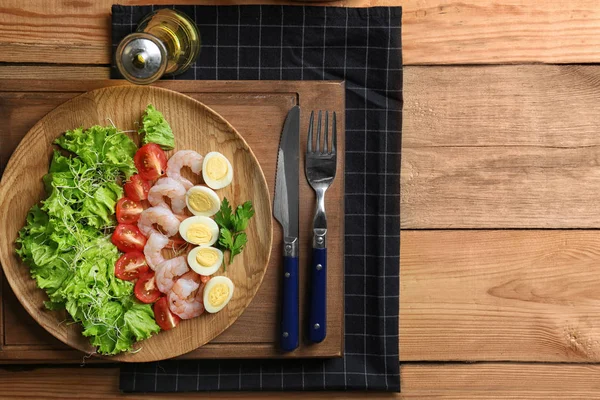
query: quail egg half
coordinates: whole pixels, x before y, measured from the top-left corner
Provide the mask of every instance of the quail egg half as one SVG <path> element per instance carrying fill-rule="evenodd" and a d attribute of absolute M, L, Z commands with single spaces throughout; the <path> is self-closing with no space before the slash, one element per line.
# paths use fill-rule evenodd
<path fill-rule="evenodd" d="M 219 229 L 215 221 L 208 217 L 202 216 L 193 216 L 182 221 L 179 227 L 179 232 L 182 238 L 188 242 L 194 244 L 211 246 L 217 241 L 219 234 Z"/>
<path fill-rule="evenodd" d="M 203 161 L 202 172 L 203 178 L 207 186 L 213 189 L 220 189 L 226 187 L 232 182 L 233 176 L 233 169 L 231 164 L 227 158 L 222 154 L 218 152 L 209 152 L 205 157 Z"/>
<path fill-rule="evenodd" d="M 221 201 L 218 195 L 211 189 L 205 186 L 197 185 L 199 186 L 194 186 L 189 189 L 186 194 L 186 203 L 188 208 L 191 213 L 197 216 L 204 216 L 209 217 L 217 213 L 220 209 Z"/>
<path fill-rule="evenodd" d="M 188 264 L 194 271 L 200 275 L 208 276 L 213 274 L 221 267 L 223 260 L 223 254 L 221 250 L 210 246 L 199 246 L 192 249 L 188 254 Z"/>
<path fill-rule="evenodd" d="M 228 278 L 224 276 L 217 276 L 212 278 L 207 282 L 204 290 L 203 299 L 205 310 L 210 313 L 215 313 L 221 310 L 226 306 L 233 296 L 234 288 L 233 282 Z"/>

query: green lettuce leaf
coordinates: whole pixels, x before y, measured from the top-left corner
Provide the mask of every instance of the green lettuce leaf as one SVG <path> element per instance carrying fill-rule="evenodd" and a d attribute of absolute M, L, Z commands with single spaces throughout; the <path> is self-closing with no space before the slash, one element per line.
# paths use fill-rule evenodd
<path fill-rule="evenodd" d="M 84 333 L 100 354 L 111 354 L 130 350 L 135 341 L 147 338 L 159 331 L 151 306 L 139 304 L 133 295 L 133 283 L 116 278 L 114 274 L 114 266 L 120 254 L 111 242 L 108 228 L 116 224 L 114 217 L 116 201 L 124 195 L 120 182 L 137 171 L 132 160 L 137 147 L 128 137 L 114 128 L 94 126 L 86 130 L 81 128 L 69 131 L 54 142 L 72 154 L 68 156 L 58 151 L 54 152 L 48 173 L 42 180 L 49 196 L 38 205 L 34 205 L 28 213 L 25 226 L 20 230 L 16 243 L 16 252 L 29 268 L 32 277 L 48 296 L 45 306 L 51 310 L 66 309 L 74 321 L 82 324 Z"/>
<path fill-rule="evenodd" d="M 141 340 L 149 338 L 151 335 L 160 331 L 160 327 L 156 324 L 152 307 L 148 304 L 133 303 L 130 309 L 126 311 L 124 317 L 126 326 L 131 332 L 135 336 L 136 340 Z"/>
<path fill-rule="evenodd" d="M 123 189 L 117 190 L 111 186 L 106 185 L 97 189 L 92 196 L 84 199 L 81 208 L 81 217 L 86 219 L 89 225 L 98 228 L 113 225 L 113 216 L 115 212 L 115 208 L 117 200 L 122 197 Z"/>
<path fill-rule="evenodd" d="M 142 126 L 137 133 L 144 134 L 142 141 L 145 144 L 152 143 L 156 143 L 164 150 L 170 150 L 174 149 L 175 145 L 174 135 L 170 126 L 162 114 L 162 113 L 155 109 L 153 105 L 149 104 L 146 109 L 142 117 Z"/>
<path fill-rule="evenodd" d="M 118 132 L 116 128 L 112 127 L 103 127 L 96 125 L 88 129 L 78 128 L 67 132 L 62 136 L 55 140 L 55 144 L 77 155 L 86 166 L 94 168 L 96 173 L 102 173 L 106 178 L 114 177 L 117 172 L 123 173 L 126 179 L 137 171 L 133 162 L 133 157 L 138 148 L 135 144 L 128 136 Z"/>

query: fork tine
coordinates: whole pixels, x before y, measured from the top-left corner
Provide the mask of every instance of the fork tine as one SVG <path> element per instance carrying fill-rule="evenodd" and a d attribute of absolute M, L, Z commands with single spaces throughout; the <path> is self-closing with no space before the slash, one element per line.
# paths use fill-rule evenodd
<path fill-rule="evenodd" d="M 325 129 L 324 136 L 323 153 L 327 153 L 328 151 L 328 141 L 329 121 L 329 113 L 330 112 L 326 111 L 325 116 Z"/>
<path fill-rule="evenodd" d="M 315 111 L 311 111 L 308 130 L 307 150 L 307 154 L 308 153 L 312 152 L 313 131 L 314 112 Z"/>
<path fill-rule="evenodd" d="M 317 127 L 316 146 L 315 152 L 320 152 L 320 146 L 321 126 L 321 116 L 322 114 L 320 109 L 318 115 Z"/>
<path fill-rule="evenodd" d="M 334 154 L 336 153 L 337 141 L 337 134 L 336 117 L 336 113 L 334 110 L 333 114 L 332 127 L 332 136 L 333 134 L 332 143 L 332 154 Z"/>

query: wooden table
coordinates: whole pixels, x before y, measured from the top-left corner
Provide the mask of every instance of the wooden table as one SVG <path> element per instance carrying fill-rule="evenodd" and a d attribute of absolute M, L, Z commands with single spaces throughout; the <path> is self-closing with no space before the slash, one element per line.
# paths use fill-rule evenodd
<path fill-rule="evenodd" d="M 403 37 L 405 76 L 402 174 L 400 352 L 402 393 L 370 397 L 411 399 L 586 398 L 599 397 L 600 347 L 600 231 L 600 107 L 600 67 L 586 64 L 600 62 L 600 5 L 592 1 L 472 0 L 348 0 L 333 4 L 350 6 L 403 5 Z M 108 78 L 111 0 L 52 1 L 42 0 L 1 0 L 0 13 L 0 78 L 63 78 Z M 118 397 L 118 367 L 75 367 L 8 368 L 0 370 L 2 396 L 73 398 L 85 395 L 101 399 Z M 214 394 L 214 398 L 280 398 L 280 394 Z M 364 398 L 364 394 L 322 394 L 318 398 Z M 139 399 L 172 398 L 168 396 L 122 396 Z M 287 398 L 315 398 L 315 395 L 291 394 Z M 147 3 L 134 0 L 119 1 L 126 4 Z M 172 3 L 172 0 L 157 0 L 153 3 Z"/>

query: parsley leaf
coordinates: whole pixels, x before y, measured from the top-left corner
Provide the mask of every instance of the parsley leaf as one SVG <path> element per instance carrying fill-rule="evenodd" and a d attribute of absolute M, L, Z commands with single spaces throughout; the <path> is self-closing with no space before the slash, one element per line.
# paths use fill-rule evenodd
<path fill-rule="evenodd" d="M 214 219 L 220 228 L 220 234 L 218 244 L 223 251 L 230 251 L 230 256 L 229 261 L 226 265 L 232 263 L 235 256 L 242 252 L 248 241 L 246 233 L 244 232 L 247 228 L 250 218 L 255 214 L 251 201 L 247 201 L 236 208 L 234 213 L 228 200 L 224 198 L 221 204 L 220 210 L 215 214 Z"/>
<path fill-rule="evenodd" d="M 233 262 L 235 255 L 240 254 L 245 246 L 247 242 L 247 237 L 246 233 L 242 232 L 236 235 L 234 240 L 234 244 L 231 250 L 230 263 Z"/>
<path fill-rule="evenodd" d="M 236 232 L 244 231 L 247 227 L 249 220 L 254 214 L 254 210 L 250 201 L 246 201 L 243 205 L 237 207 L 235 215 L 233 215 L 232 219 L 234 228 Z"/>
<path fill-rule="evenodd" d="M 234 228 L 231 220 L 232 218 L 232 210 L 227 198 L 223 198 L 220 209 L 215 215 L 214 218 L 215 222 L 220 226 L 224 228 L 230 229 Z"/>
<path fill-rule="evenodd" d="M 230 230 L 224 227 L 223 226 L 220 230 L 219 244 L 225 248 L 226 249 L 232 249 L 234 246 L 234 240 L 233 235 Z"/>

